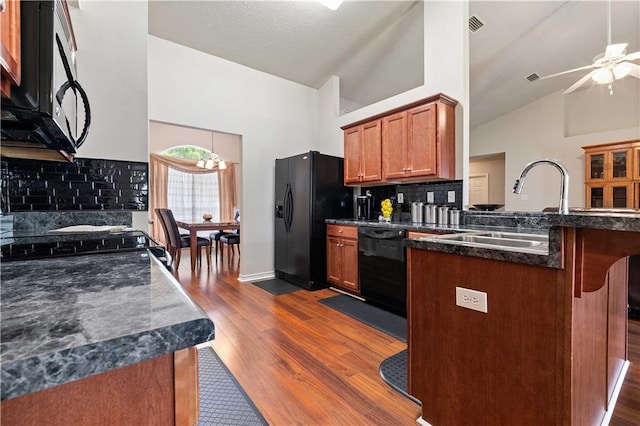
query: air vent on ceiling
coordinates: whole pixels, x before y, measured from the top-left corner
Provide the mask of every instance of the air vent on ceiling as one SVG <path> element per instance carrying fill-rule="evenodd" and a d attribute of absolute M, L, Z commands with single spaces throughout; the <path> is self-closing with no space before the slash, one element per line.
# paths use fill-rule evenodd
<path fill-rule="evenodd" d="M 468 23 L 470 33 L 474 33 L 482 27 L 483 27 L 485 23 L 484 22 L 479 16 L 474 14 L 469 18 Z"/>
<path fill-rule="evenodd" d="M 541 78 L 535 73 L 533 73 L 526 77 L 526 80 L 530 83 L 531 83 Z"/>

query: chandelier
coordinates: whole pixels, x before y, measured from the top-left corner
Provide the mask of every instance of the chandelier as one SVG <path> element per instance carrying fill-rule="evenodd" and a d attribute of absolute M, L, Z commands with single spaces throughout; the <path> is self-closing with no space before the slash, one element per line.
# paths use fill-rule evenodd
<path fill-rule="evenodd" d="M 199 159 L 196 165 L 201 168 L 208 169 L 212 169 L 217 165 L 218 170 L 222 170 L 227 168 L 225 161 L 216 154 L 214 150 L 214 132 L 211 133 L 212 145 L 210 155 L 208 159 Z"/>

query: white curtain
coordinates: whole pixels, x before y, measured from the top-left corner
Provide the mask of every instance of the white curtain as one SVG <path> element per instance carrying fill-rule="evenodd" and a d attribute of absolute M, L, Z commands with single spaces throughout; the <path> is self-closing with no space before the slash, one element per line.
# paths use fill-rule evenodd
<path fill-rule="evenodd" d="M 218 172 L 201 174 L 187 173 L 169 167 L 168 173 L 167 204 L 176 218 L 194 222 L 201 221 L 204 213 L 208 213 L 212 215 L 212 221 L 216 222 L 220 221 L 220 204 Z"/>

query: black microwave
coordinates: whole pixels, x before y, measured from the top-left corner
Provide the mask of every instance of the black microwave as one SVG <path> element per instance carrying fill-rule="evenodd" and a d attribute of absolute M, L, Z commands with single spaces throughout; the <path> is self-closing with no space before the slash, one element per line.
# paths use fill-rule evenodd
<path fill-rule="evenodd" d="M 21 84 L 11 88 L 11 98 L 2 98 L 1 125 L 0 133 L 3 144 L 16 143 L 26 146 L 41 146 L 61 152 L 67 159 L 71 160 L 79 147 L 83 144 L 87 137 L 91 121 L 90 108 L 86 93 L 76 79 L 77 75 L 75 54 L 76 50 L 75 42 L 67 5 L 63 0 L 52 1 L 21 1 Z M 78 122 L 78 111 L 84 111 L 84 119 Z"/>

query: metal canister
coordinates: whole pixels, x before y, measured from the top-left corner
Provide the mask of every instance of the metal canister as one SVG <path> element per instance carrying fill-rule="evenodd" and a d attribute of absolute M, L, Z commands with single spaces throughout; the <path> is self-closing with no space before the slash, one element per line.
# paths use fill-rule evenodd
<path fill-rule="evenodd" d="M 424 218 L 423 213 L 424 204 L 421 202 L 412 202 L 411 205 L 411 218 L 413 223 L 423 223 Z"/>
<path fill-rule="evenodd" d="M 460 211 L 454 208 L 450 210 L 449 211 L 449 225 L 453 225 L 454 226 L 459 225 Z"/>
<path fill-rule="evenodd" d="M 438 213 L 437 222 L 440 225 L 448 225 L 448 212 L 449 208 L 446 206 L 442 206 L 437 208 Z"/>
<path fill-rule="evenodd" d="M 432 204 L 430 204 L 425 206 L 425 216 L 424 218 L 426 223 L 433 224 L 437 223 L 437 213 L 436 206 Z"/>

